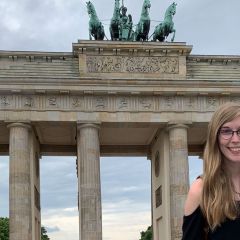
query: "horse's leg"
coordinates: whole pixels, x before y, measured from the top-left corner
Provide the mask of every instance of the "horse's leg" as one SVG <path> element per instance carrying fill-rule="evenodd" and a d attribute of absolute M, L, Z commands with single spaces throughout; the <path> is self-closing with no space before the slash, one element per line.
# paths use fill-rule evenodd
<path fill-rule="evenodd" d="M 89 40 L 92 40 L 92 27 L 90 23 L 89 26 Z"/>
<path fill-rule="evenodd" d="M 155 31 L 153 34 L 153 41 L 157 41 L 156 35 Z"/>
<path fill-rule="evenodd" d="M 139 41 L 140 40 L 139 37 L 139 22 L 136 26 L 135 34 L 134 39 L 135 41 Z"/>
<path fill-rule="evenodd" d="M 104 28 L 102 24 L 101 25 L 101 37 L 102 39 L 100 40 L 103 40 L 105 36 Z"/>
<path fill-rule="evenodd" d="M 173 42 L 175 38 L 175 36 L 176 30 L 174 28 L 172 31 L 173 33 L 173 37 L 172 35 L 171 42 Z"/>
<path fill-rule="evenodd" d="M 139 30 L 140 28 L 139 32 L 142 33 L 143 33 L 143 23 L 141 21 L 140 26 L 140 27 Z"/>
<path fill-rule="evenodd" d="M 113 38 L 113 33 L 112 26 L 111 23 L 109 29 L 111 40 L 115 40 Z"/>
<path fill-rule="evenodd" d="M 92 37 L 90 29 L 89 32 L 89 40 L 92 40 Z"/>

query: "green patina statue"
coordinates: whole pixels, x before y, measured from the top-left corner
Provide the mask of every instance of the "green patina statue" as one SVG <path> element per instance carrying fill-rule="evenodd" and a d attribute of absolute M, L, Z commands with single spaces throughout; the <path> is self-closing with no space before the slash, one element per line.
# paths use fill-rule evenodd
<path fill-rule="evenodd" d="M 132 20 L 132 16 L 129 14 L 127 17 L 127 8 L 122 4 L 121 8 L 120 5 L 120 0 L 115 0 L 115 4 L 114 9 L 113 16 L 111 19 L 110 26 L 110 30 L 111 40 L 133 40 L 133 36 L 132 25 L 133 25 Z"/>
<path fill-rule="evenodd" d="M 144 0 L 143 4 L 142 9 L 140 20 L 137 25 L 136 27 L 135 36 L 135 40 L 138 41 L 146 41 L 148 40 L 148 36 L 150 28 L 150 23 L 149 10 L 151 6 L 150 0 Z"/>
<path fill-rule="evenodd" d="M 109 30 L 111 36 L 111 40 L 132 41 L 149 41 L 148 34 L 149 34 L 151 19 L 150 21 L 149 11 L 151 7 L 150 0 L 144 0 L 142 8 L 140 20 L 136 26 L 135 33 L 133 30 L 133 24 L 132 17 L 129 13 L 127 16 L 127 9 L 124 5 L 123 0 L 122 1 L 122 5 L 120 8 L 120 0 L 115 0 L 113 15 L 111 19 Z M 158 40 L 162 42 L 165 41 L 169 34 L 173 33 L 171 40 L 173 43 L 175 36 L 176 31 L 174 28 L 173 17 L 176 12 L 176 5 L 177 5 L 174 1 L 167 9 L 164 17 L 164 21 L 156 26 L 154 32 L 150 37 L 153 36 L 153 42 Z M 89 0 L 87 6 L 88 13 L 90 17 L 89 24 L 89 38 L 91 41 L 93 36 L 95 40 L 103 40 L 105 36 L 104 28 L 100 20 L 98 19 L 97 14 L 93 5 Z"/>
<path fill-rule="evenodd" d="M 156 27 L 153 34 L 153 41 L 157 41 L 158 40 L 162 42 L 167 38 L 170 33 L 173 33 L 173 35 L 171 39 L 172 43 L 174 40 L 176 31 L 174 28 L 174 24 L 172 19 L 176 12 L 176 5 L 177 5 L 174 1 L 167 9 L 165 13 L 164 21 L 157 26 Z"/>
<path fill-rule="evenodd" d="M 133 23 L 132 20 L 132 16 L 129 14 L 127 17 L 127 8 L 124 6 L 121 7 L 120 21 L 119 32 L 119 36 L 120 40 L 126 41 L 127 40 L 133 40 L 133 34 L 132 27 Z"/>
<path fill-rule="evenodd" d="M 114 8 L 113 17 L 111 19 L 109 31 L 110 30 L 111 41 L 112 40 L 119 40 L 119 34 L 120 18 L 120 0 L 115 0 L 115 4 Z"/>
<path fill-rule="evenodd" d="M 103 40 L 105 35 L 104 30 L 104 28 L 102 24 L 98 18 L 98 17 L 93 4 L 89 1 L 87 3 L 86 1 L 88 13 L 90 18 L 89 23 L 89 39 L 92 40 L 92 36 L 93 36 L 95 40 Z"/>

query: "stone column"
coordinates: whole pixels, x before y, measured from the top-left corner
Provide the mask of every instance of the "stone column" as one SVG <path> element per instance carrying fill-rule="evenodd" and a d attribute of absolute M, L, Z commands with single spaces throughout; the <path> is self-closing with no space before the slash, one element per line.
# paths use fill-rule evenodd
<path fill-rule="evenodd" d="M 187 131 L 188 127 L 183 124 L 175 124 L 169 126 L 168 131 L 169 129 L 169 143 L 170 151 L 169 162 L 170 174 L 169 178 L 170 190 L 170 206 L 171 236 L 171 240 L 181 240 L 181 232 L 183 213 L 184 205 L 186 197 L 188 192 L 189 186 L 189 179 L 188 156 Z"/>
<path fill-rule="evenodd" d="M 102 240 L 102 221 L 101 198 L 100 169 L 100 155 L 99 132 L 99 124 L 92 124 L 86 123 L 84 124 L 78 124 L 78 131 L 77 148 L 78 156 L 78 172 L 79 194 L 79 226 L 80 240 Z"/>
<path fill-rule="evenodd" d="M 31 209 L 31 195 L 30 172 L 30 157 L 29 134 L 29 129 L 31 128 L 29 124 L 21 123 L 13 123 L 8 125 L 9 130 L 10 128 L 9 152 L 10 158 L 9 189 L 9 208 L 10 228 L 9 232 L 10 240 L 32 240 L 32 232 Z"/>

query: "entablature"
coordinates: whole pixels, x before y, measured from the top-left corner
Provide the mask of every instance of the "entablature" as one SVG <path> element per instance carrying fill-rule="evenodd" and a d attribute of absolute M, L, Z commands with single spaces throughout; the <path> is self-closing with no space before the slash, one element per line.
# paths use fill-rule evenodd
<path fill-rule="evenodd" d="M 127 42 L 121 41 L 122 42 L 116 41 L 99 41 L 79 40 L 78 43 L 73 43 L 73 55 L 78 56 L 79 54 L 94 55 L 123 55 L 147 56 L 151 55 L 153 56 L 157 56 L 176 55 L 174 56 L 184 55 L 186 56 L 190 54 L 192 47 L 183 42 L 174 42 L 170 43 L 162 42 L 131 42 L 125 41 Z"/>

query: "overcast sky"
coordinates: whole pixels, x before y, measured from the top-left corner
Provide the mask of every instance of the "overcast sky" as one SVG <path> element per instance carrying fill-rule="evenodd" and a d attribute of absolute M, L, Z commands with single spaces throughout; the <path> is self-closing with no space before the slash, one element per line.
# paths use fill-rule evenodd
<path fill-rule="evenodd" d="M 30 50 L 53 51 L 72 51 L 72 42 L 77 42 L 78 39 L 88 39 L 88 16 L 85 4 L 86 0 L 2 0 L 0 2 L 0 49 L 5 50 Z M 176 0 L 177 6 L 177 12 L 173 19 L 175 24 L 176 34 L 175 42 L 185 42 L 193 47 L 192 53 L 197 54 L 240 54 L 239 35 L 239 31 L 240 13 L 239 15 L 240 3 L 238 0 L 217 0 L 219 1 L 209 0 L 194 1 L 192 0 Z M 91 0 L 94 4 L 99 18 L 104 25 L 106 34 L 109 38 L 109 23 L 113 12 L 114 0 Z M 150 35 L 152 34 L 154 26 L 163 20 L 165 9 L 173 2 L 169 0 L 151 0 L 150 16 L 152 21 L 151 26 Z M 132 14 L 135 25 L 139 20 L 143 0 L 123 0 L 128 9 L 128 13 Z"/>
<path fill-rule="evenodd" d="M 118 157 L 106 157 L 101 159 L 101 174 L 102 196 L 103 222 L 103 240 L 138 240 L 140 236 L 140 232 L 146 229 L 151 223 L 150 188 L 150 162 L 146 158 Z M 43 157 L 41 160 L 41 193 L 42 223 L 47 229 L 51 240 L 78 240 L 78 221 L 77 198 L 77 179 L 75 169 L 75 158 L 71 157 Z M 0 216 L 9 216 L 8 194 L 9 188 L 8 182 L 9 176 L 9 158 L 1 156 L 0 161 Z M 191 183 L 202 171 L 202 161 L 196 157 L 189 158 Z"/>
<path fill-rule="evenodd" d="M 88 22 L 89 18 L 87 14 L 85 0 L 0 0 L 0 50 L 67 52 L 72 52 L 72 44 L 81 39 L 88 39 Z M 151 223 L 150 206 L 150 162 L 144 158 L 101 158 L 103 218 L 103 240 L 138 240 L 140 236 L 140 231 L 144 230 Z M 177 0 L 177 10 L 174 20 L 176 32 L 175 42 L 184 42 L 193 46 L 192 54 L 240 55 L 240 36 L 239 30 L 240 16 L 239 12 L 240 6 L 240 1 L 236 0 L 203 0 L 199 1 L 187 0 Z M 77 184 L 75 169 L 75 158 L 49 158 L 44 157 L 41 161 L 41 190 L 42 222 L 47 228 L 51 240 L 78 240 Z M 0 216 L 8 216 L 8 157 L 0 157 Z M 113 11 L 114 0 L 93 0 L 99 19 L 103 22 L 106 34 L 109 39 L 109 24 Z M 154 28 L 163 18 L 165 10 L 173 2 L 168 0 L 151 0 L 152 6 L 150 10 L 151 24 L 150 36 Z M 143 0 L 123 0 L 128 9 L 128 13 L 132 14 L 134 24 L 138 23 Z M 191 182 L 202 171 L 200 159 L 190 158 L 190 178 Z"/>

